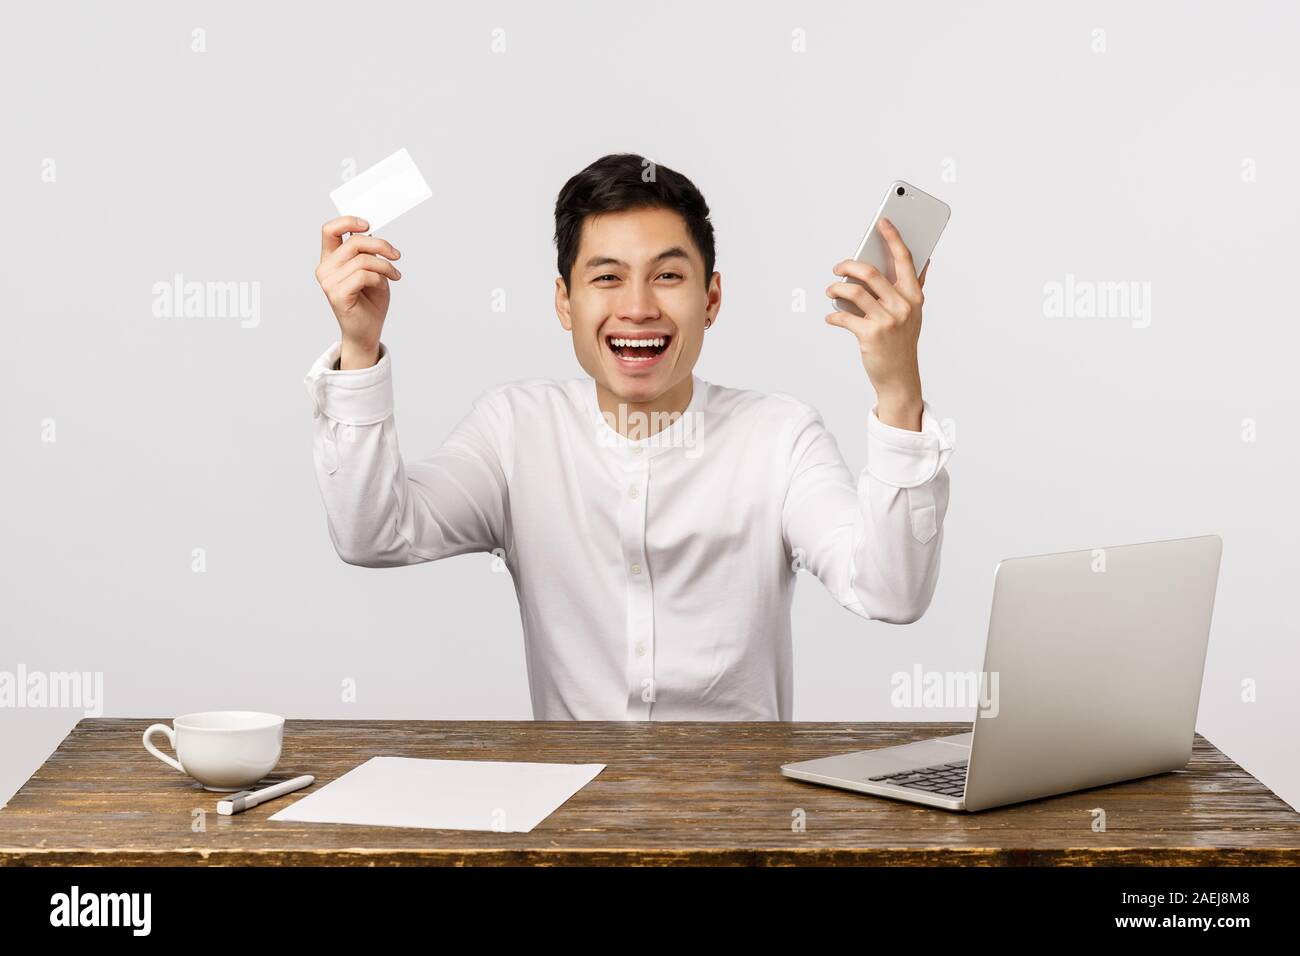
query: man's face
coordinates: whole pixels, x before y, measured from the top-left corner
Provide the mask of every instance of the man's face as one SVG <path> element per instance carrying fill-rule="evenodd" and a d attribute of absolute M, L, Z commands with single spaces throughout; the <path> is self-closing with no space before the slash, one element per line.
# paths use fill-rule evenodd
<path fill-rule="evenodd" d="M 678 212 L 658 208 L 633 210 L 587 217 L 583 224 L 577 256 L 572 269 L 572 289 L 557 277 L 556 308 L 562 325 L 572 333 L 575 352 L 581 367 L 618 401 L 631 405 L 652 404 L 685 388 L 701 350 L 706 319 L 715 319 L 720 305 L 720 274 L 714 271 L 706 288 L 703 259 Z"/>

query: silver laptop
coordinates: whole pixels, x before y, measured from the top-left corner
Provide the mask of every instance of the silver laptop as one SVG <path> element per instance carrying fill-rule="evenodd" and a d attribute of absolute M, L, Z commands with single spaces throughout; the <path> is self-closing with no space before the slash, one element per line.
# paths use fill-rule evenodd
<path fill-rule="evenodd" d="M 1181 769 L 1191 754 L 1222 548 L 1220 536 L 1206 536 L 1004 560 L 997 565 L 980 695 L 971 732 L 787 764 L 780 771 L 790 778 L 951 810 L 975 811 Z"/>

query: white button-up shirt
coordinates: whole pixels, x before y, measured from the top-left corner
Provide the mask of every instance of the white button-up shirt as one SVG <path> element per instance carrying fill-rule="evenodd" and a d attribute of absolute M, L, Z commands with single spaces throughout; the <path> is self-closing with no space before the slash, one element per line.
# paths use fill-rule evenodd
<path fill-rule="evenodd" d="M 333 370 L 341 348 L 337 342 L 314 362 L 305 380 L 315 405 L 314 461 L 334 547 L 345 562 L 370 567 L 402 566 L 473 552 L 493 552 L 509 568 L 519 600 L 534 719 L 783 720 L 793 719 L 791 607 L 798 570 L 813 573 L 843 607 L 865 619 L 910 623 L 928 608 L 939 572 L 951 442 L 926 402 L 920 433 L 888 426 L 871 411 L 865 417 L 867 464 L 856 483 L 816 409 L 790 396 L 717 386 L 695 376 L 689 407 L 672 425 L 645 440 L 629 441 L 600 413 L 593 378 L 523 380 L 485 390 L 438 450 L 423 458 L 403 460 L 397 441 L 389 349 L 371 369 Z"/>

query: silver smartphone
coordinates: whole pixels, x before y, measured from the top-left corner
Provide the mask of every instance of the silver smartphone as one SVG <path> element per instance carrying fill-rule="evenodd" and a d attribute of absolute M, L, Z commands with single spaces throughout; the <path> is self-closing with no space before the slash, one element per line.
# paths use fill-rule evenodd
<path fill-rule="evenodd" d="M 952 212 L 947 204 L 910 184 L 897 179 L 891 184 L 875 214 L 854 258 L 874 266 L 882 272 L 892 284 L 897 279 L 893 257 L 886 242 L 877 227 L 881 216 L 888 218 L 898 229 L 911 254 L 918 275 L 931 255 Z M 864 314 L 855 304 L 836 297 L 833 301 L 835 309 L 860 316 Z M 841 281 L 847 281 L 866 288 L 865 284 L 853 277 L 841 277 Z"/>

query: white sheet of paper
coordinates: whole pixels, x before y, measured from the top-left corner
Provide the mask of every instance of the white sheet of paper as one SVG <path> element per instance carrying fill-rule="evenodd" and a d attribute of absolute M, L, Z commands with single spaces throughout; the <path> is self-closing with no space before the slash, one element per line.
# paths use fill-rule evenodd
<path fill-rule="evenodd" d="M 268 820 L 511 832 L 529 832 L 596 776 L 606 765 L 424 759 L 392 756 L 376 756 L 271 816 Z"/>
<path fill-rule="evenodd" d="M 375 165 L 365 170 L 331 192 L 330 197 L 341 215 L 357 216 L 368 221 L 371 234 L 432 196 L 432 192 L 412 160 L 407 150 L 403 148 Z"/>

